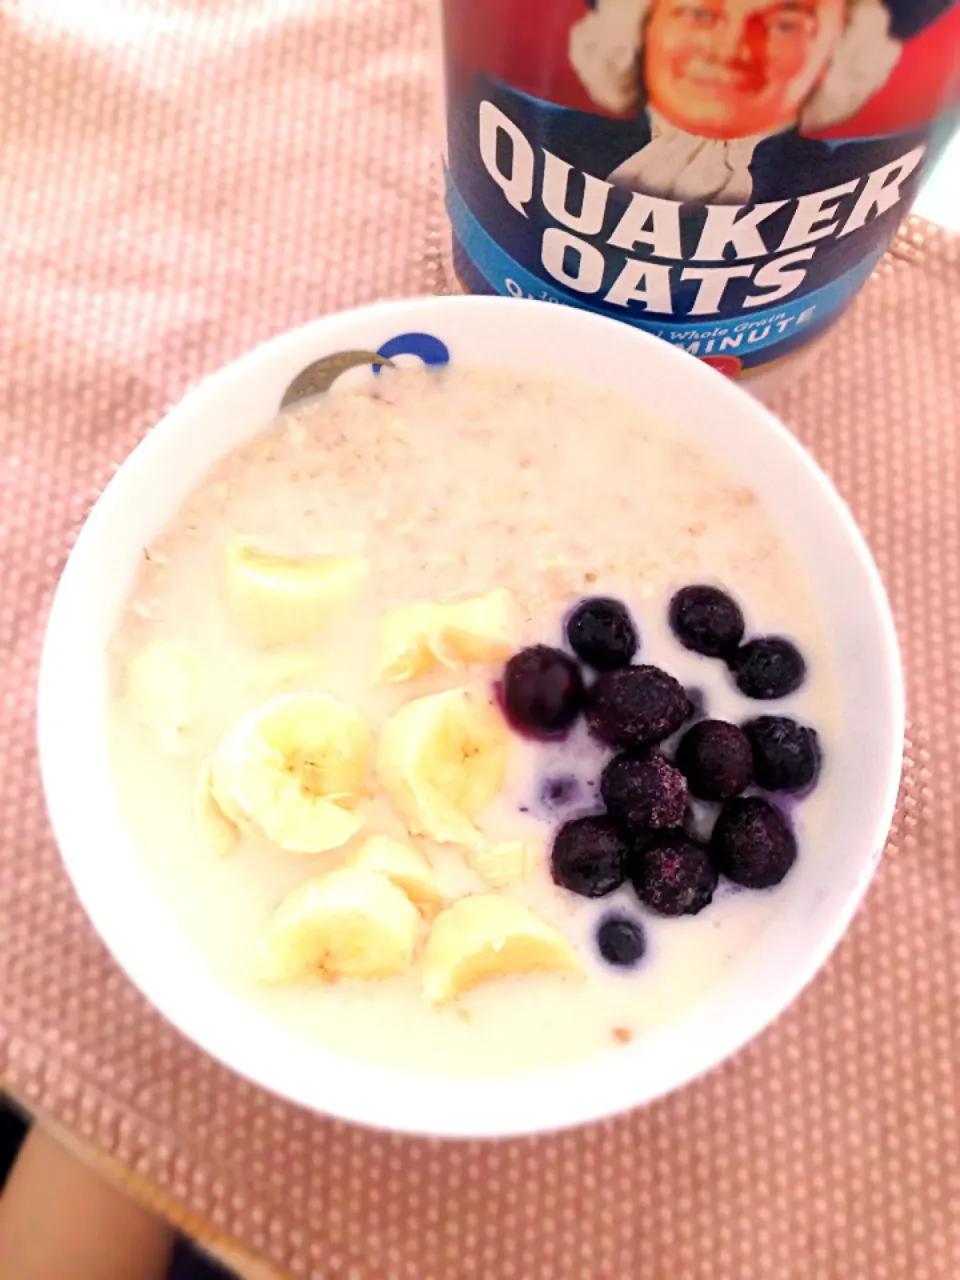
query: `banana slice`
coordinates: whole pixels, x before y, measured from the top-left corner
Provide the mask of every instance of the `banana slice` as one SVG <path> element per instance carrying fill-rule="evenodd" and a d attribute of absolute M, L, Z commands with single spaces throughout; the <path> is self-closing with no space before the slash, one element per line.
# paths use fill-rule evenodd
<path fill-rule="evenodd" d="M 376 662 L 379 681 L 386 683 L 395 683 L 410 680 L 430 668 L 435 660 L 429 646 L 430 627 L 435 605 L 421 603 L 395 608 L 382 616 L 379 629 Z"/>
<path fill-rule="evenodd" d="M 507 657 L 517 648 L 519 632 L 519 613 L 513 597 L 507 589 L 499 588 L 484 595 L 453 602 L 408 605 L 390 611 L 381 619 L 377 656 L 378 675 L 382 682 L 393 683 L 412 679 L 439 663 L 453 669 L 468 663 L 496 662 Z"/>
<path fill-rule="evenodd" d="M 473 820 L 493 801 L 504 783 L 509 753 L 509 732 L 497 707 L 486 697 L 463 687 L 408 702 L 383 727 L 375 768 L 383 789 L 412 834 L 427 836 L 441 843 L 457 843 L 473 849 L 481 837 Z"/>
<path fill-rule="evenodd" d="M 256 976 L 265 983 L 297 983 L 311 978 L 330 979 L 342 978 L 379 979 L 403 973 L 412 964 L 420 927 L 420 916 L 403 891 L 383 875 L 353 867 L 342 867 L 297 888 L 281 903 L 258 942 L 254 962 Z"/>
<path fill-rule="evenodd" d="M 195 714 L 200 688 L 200 666 L 196 652 L 179 643 L 157 639 L 149 642 L 132 657 L 126 675 L 126 697 L 132 714 L 152 731 L 159 745 L 170 754 L 183 755 L 188 747 L 185 732 Z"/>
<path fill-rule="evenodd" d="M 516 900 L 497 894 L 484 894 L 460 899 L 437 916 L 423 953 L 422 962 L 424 988 L 429 999 L 435 1003 L 449 1002 L 481 982 L 498 977 L 542 971 L 573 975 L 583 974 L 583 966 L 571 943 L 558 927 Z"/>
<path fill-rule="evenodd" d="M 472 870 L 491 886 L 498 889 L 505 889 L 526 880 L 538 855 L 539 845 L 533 840 L 517 840 L 490 846 L 480 846 L 467 852 L 467 861 Z"/>
<path fill-rule="evenodd" d="M 345 865 L 384 875 L 403 892 L 423 912 L 432 913 L 442 899 L 434 870 L 426 858 L 419 851 L 404 843 L 381 835 L 371 837 L 349 856 Z"/>
<path fill-rule="evenodd" d="M 463 664 L 495 662 L 505 659 L 518 647 L 520 616 L 513 594 L 503 588 L 497 588 L 487 594 L 441 605 L 435 618 L 430 641 L 431 650 L 443 665 L 455 669 Z"/>
<path fill-rule="evenodd" d="M 235 619 L 257 644 L 266 647 L 308 640 L 341 607 L 369 573 L 369 564 L 363 557 L 344 555 L 289 557 L 267 553 L 241 540 L 233 540 L 226 548 L 226 578 L 229 603 Z"/>
<path fill-rule="evenodd" d="M 224 812 L 214 797 L 212 789 L 213 781 L 212 760 L 208 760 L 201 770 L 194 797 L 194 809 L 213 849 L 219 856 L 226 857 L 234 852 L 240 839 L 240 829 Z"/>
<path fill-rule="evenodd" d="M 365 776 L 371 745 L 369 729 L 351 707 L 324 693 L 281 694 L 244 717 L 222 740 L 211 760 L 210 794 L 227 819 L 246 832 L 267 839 L 291 852 L 317 853 L 343 846 L 361 827 L 365 818 L 358 802 L 365 791 Z"/>

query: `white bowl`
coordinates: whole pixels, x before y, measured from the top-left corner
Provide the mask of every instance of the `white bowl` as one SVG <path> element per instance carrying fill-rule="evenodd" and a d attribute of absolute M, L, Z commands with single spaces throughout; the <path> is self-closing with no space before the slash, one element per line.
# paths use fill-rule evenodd
<path fill-rule="evenodd" d="M 131 980 L 180 1031 L 221 1062 L 273 1092 L 320 1112 L 389 1129 L 444 1136 L 498 1136 L 549 1130 L 593 1120 L 654 1099 L 714 1066 L 752 1038 L 784 1009 L 823 963 L 852 917 L 879 858 L 893 812 L 900 770 L 904 709 L 897 644 L 888 604 L 870 553 L 835 490 L 790 433 L 737 386 L 664 342 L 584 310 L 492 297 L 393 302 L 328 317 L 274 339 L 203 382 L 148 435 L 110 482 L 80 534 L 57 591 L 44 646 L 39 695 L 40 758 L 50 816 L 66 867 L 93 924 Z M 784 897 L 783 914 L 757 944 L 757 951 L 692 1012 L 620 1050 L 566 1067 L 512 1078 L 483 1080 L 427 1077 L 356 1063 L 299 1041 L 221 985 L 193 952 L 155 891 L 118 813 L 107 750 L 107 646 L 147 545 L 165 528 L 183 500 L 215 460 L 274 418 L 285 389 L 302 369 L 328 353 L 357 349 L 373 351 L 398 334 L 415 331 L 442 338 L 455 362 L 524 366 L 595 382 L 634 399 L 713 446 L 721 439 L 726 462 L 775 510 L 790 510 L 789 529 L 835 643 L 840 695 L 839 737 L 831 751 L 833 801 L 824 856 L 812 859 L 800 890 Z"/>

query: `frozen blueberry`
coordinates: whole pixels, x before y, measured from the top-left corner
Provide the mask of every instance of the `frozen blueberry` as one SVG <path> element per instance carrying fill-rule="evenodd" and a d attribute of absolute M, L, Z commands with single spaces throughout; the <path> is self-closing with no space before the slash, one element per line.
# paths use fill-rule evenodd
<path fill-rule="evenodd" d="M 585 600 L 572 611 L 566 625 L 567 639 L 576 655 L 588 666 L 597 670 L 610 670 L 630 665 L 638 647 L 638 636 L 636 628 L 626 607 L 616 599 L 596 597 Z"/>
<path fill-rule="evenodd" d="M 719 878 L 706 849 L 680 833 L 660 833 L 640 851 L 635 851 L 631 871 L 631 880 L 640 899 L 658 913 L 669 916 L 698 913 L 710 903 Z"/>
<path fill-rule="evenodd" d="M 583 680 L 577 663 L 567 654 L 555 648 L 538 645 L 520 651 L 507 661 L 503 678 L 502 693 L 505 712 L 515 727 L 540 737 L 560 736 L 570 728 L 582 709 L 584 697 Z"/>
<path fill-rule="evenodd" d="M 609 895 L 622 885 L 626 877 L 629 850 L 626 842 L 610 819 L 603 816 L 589 816 L 571 820 L 562 826 L 555 837 L 551 857 L 551 871 L 554 882 L 580 896 L 595 898 Z"/>
<path fill-rule="evenodd" d="M 743 694 L 754 699 L 767 700 L 785 697 L 800 687 L 806 675 L 806 664 L 800 652 L 793 643 L 783 637 L 768 637 L 751 641 L 739 648 L 729 661 L 737 686 Z"/>
<path fill-rule="evenodd" d="M 812 786 L 819 772 L 821 756 L 818 735 L 814 729 L 801 725 L 789 717 L 763 716 L 744 722 L 743 729 L 752 749 L 755 781 L 759 787 L 769 791 L 797 791 Z"/>
<path fill-rule="evenodd" d="M 783 880 L 796 859 L 797 849 L 795 837 L 784 816 L 764 798 L 747 797 L 727 801 L 716 823 L 711 842 L 711 851 L 719 870 L 734 882 L 749 888 L 761 889 L 777 885 Z"/>
<path fill-rule="evenodd" d="M 709 657 L 723 657 L 735 652 L 743 637 L 745 624 L 741 609 L 731 597 L 717 588 L 705 585 L 692 585 L 679 590 L 672 599 L 669 608 L 669 619 L 672 630 L 684 647 Z"/>
<path fill-rule="evenodd" d="M 687 780 L 691 794 L 700 800 L 721 801 L 740 793 L 751 782 L 753 774 L 753 759 L 750 744 L 745 733 L 735 725 L 719 720 L 705 720 L 696 724 L 684 734 L 677 751 L 676 764 Z"/>
<path fill-rule="evenodd" d="M 603 770 L 600 783 L 601 795 L 608 811 L 614 819 L 629 828 L 679 828 L 684 821 L 687 799 L 687 784 L 682 774 L 659 755 L 639 756 L 624 753 L 614 757 Z"/>
<path fill-rule="evenodd" d="M 620 967 L 632 967 L 637 964 L 644 954 L 646 947 L 646 940 L 641 924 L 624 915 L 612 915 L 605 918 L 600 924 L 597 930 L 597 945 L 603 959 L 612 965 Z"/>
<path fill-rule="evenodd" d="M 589 728 L 598 739 L 610 745 L 623 748 L 639 748 L 654 745 L 673 734 L 692 713 L 692 705 L 682 685 L 665 671 L 651 665 L 639 665 L 601 673 L 587 692 L 586 717 Z"/>

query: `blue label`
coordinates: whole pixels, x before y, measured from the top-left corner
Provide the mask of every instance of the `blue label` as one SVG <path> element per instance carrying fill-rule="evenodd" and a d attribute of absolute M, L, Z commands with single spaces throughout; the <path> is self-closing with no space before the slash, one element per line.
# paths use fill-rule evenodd
<path fill-rule="evenodd" d="M 681 323 L 659 321 L 652 315 L 627 314 L 618 317 L 698 356 L 737 356 L 743 359 L 772 346 L 800 337 L 804 341 L 830 321 L 866 282 L 883 253 L 882 248 L 830 284 L 776 307 L 729 319 Z M 611 314 L 610 309 L 589 303 L 525 269 L 502 249 L 471 214 L 448 173 L 445 199 L 457 247 L 456 260 L 466 259 L 473 267 L 473 284 L 467 282 L 471 292 L 487 292 L 582 307 L 599 314 Z"/>

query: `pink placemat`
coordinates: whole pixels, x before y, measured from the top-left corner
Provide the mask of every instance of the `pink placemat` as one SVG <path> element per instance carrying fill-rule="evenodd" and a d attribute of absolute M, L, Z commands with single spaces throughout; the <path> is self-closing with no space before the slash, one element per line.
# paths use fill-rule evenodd
<path fill-rule="evenodd" d="M 199 377 L 264 337 L 328 310 L 383 296 L 442 289 L 442 218 L 435 148 L 436 83 L 430 0 L 104 0 L 0 2 L 0 108 L 4 381 L 0 409 L 0 707 L 0 1079 L 202 1236 L 223 1232 L 285 1273 L 337 1280 L 605 1280 L 628 1276 L 695 1280 L 952 1280 L 960 1274 L 960 804 L 955 776 L 960 755 L 960 378 L 954 349 L 960 330 L 960 243 L 914 218 L 808 374 L 776 406 L 834 476 L 864 526 L 890 588 L 903 640 L 911 706 L 905 779 L 896 825 L 874 889 L 828 968 L 780 1021 L 734 1061 L 659 1105 L 587 1130 L 537 1140 L 445 1145 L 374 1134 L 310 1116 L 245 1085 L 195 1051 L 143 1004 L 93 935 L 63 873 L 43 815 L 33 736 L 34 683 L 44 616 L 73 535 L 104 480 L 151 423 Z"/>

